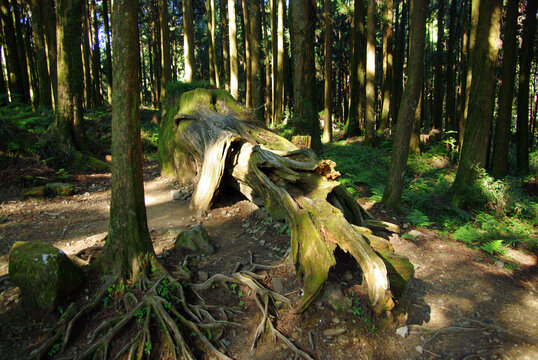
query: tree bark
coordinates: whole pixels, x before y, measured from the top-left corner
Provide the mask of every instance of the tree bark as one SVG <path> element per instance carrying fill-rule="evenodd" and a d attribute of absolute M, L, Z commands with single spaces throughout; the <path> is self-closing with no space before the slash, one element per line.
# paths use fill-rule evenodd
<path fill-rule="evenodd" d="M 282 115 L 284 107 L 284 54 L 285 50 L 284 37 L 284 4 L 283 0 L 274 0 L 272 3 L 272 34 L 277 34 L 273 38 L 272 50 L 273 58 L 273 107 L 272 111 L 273 115 L 273 124 L 280 124 L 282 121 Z"/>
<path fill-rule="evenodd" d="M 47 4 L 42 8 L 45 28 L 45 35 L 47 46 L 47 51 L 49 71 L 53 94 L 54 106 L 57 107 L 58 101 L 58 86 L 57 63 L 57 50 L 56 27 L 56 13 L 54 0 L 49 0 Z"/>
<path fill-rule="evenodd" d="M 350 91 L 349 114 L 346 121 L 345 133 L 345 137 L 353 137 L 360 135 L 360 128 L 364 118 L 365 79 L 366 70 L 365 65 L 366 65 L 365 56 L 366 52 L 365 37 L 365 11 L 364 2 L 360 0 L 356 0 L 354 4 L 354 15 L 353 22 L 352 45 L 353 49 L 352 54 L 350 78 L 351 76 Z"/>
<path fill-rule="evenodd" d="M 220 24 L 221 32 L 222 54 L 223 74 L 223 79 L 226 90 L 230 91 L 230 71 L 229 48 L 228 40 L 229 38 L 228 34 L 227 13 L 227 0 L 220 0 L 219 4 L 220 8 Z"/>
<path fill-rule="evenodd" d="M 105 49 L 106 56 L 105 71 L 108 82 L 108 95 L 107 93 L 109 103 L 111 103 L 112 95 L 112 85 L 113 81 L 112 74 L 112 66 L 111 43 L 110 36 L 109 13 L 109 8 L 108 4 L 109 0 L 102 0 L 103 12 L 103 18 L 105 37 L 106 48 Z"/>
<path fill-rule="evenodd" d="M 181 96 L 177 110 L 168 112 L 161 122 L 159 149 L 162 169 L 173 167 L 180 180 L 199 178 L 190 205 L 196 209 L 209 209 L 216 190 L 223 182 L 238 188 L 249 200 L 264 206 L 274 219 L 286 219 L 291 232 L 291 254 L 304 294 L 296 311 L 304 311 L 319 293 L 327 278 L 329 269 L 336 263 L 334 252 L 338 247 L 354 257 L 363 271 L 371 304 L 378 313 L 389 310 L 394 306 L 392 294 L 401 294 L 412 271 L 412 265 L 404 258 L 393 253 L 389 242 L 373 235 L 365 226 L 383 226 L 381 222 L 370 219 L 366 211 L 343 189 L 338 181 L 339 173 L 333 170 L 336 164 L 329 160 L 318 160 L 310 149 L 299 149 L 285 139 L 262 128 L 254 121 L 248 111 L 234 103 L 233 98 L 221 90 L 198 89 Z M 295 11 L 292 1 L 290 9 L 293 15 Z M 211 101 L 216 101 L 220 106 L 214 107 Z M 397 227 L 386 224 L 396 231 Z"/>
<path fill-rule="evenodd" d="M 82 13 L 83 9 L 81 0 L 60 0 L 56 2 L 57 22 L 57 39 L 58 95 L 58 102 L 56 110 L 56 128 L 65 144 L 70 147 L 74 147 L 78 150 L 85 149 L 85 139 L 83 121 L 83 77 L 83 72 L 81 48 L 82 26 Z"/>
<path fill-rule="evenodd" d="M 262 40 L 261 21 L 260 0 L 250 0 L 250 33 L 251 55 L 250 59 L 251 63 L 251 90 L 253 114 L 258 120 L 262 121 L 264 114 L 264 105 L 262 81 L 263 74 L 261 65 L 262 61 L 262 49 L 261 44 Z"/>
<path fill-rule="evenodd" d="M 229 35 L 230 57 L 230 92 L 233 97 L 237 100 L 239 96 L 239 82 L 238 84 L 239 76 L 238 51 L 237 50 L 237 28 L 236 21 L 235 0 L 228 0 Z"/>
<path fill-rule="evenodd" d="M 162 109 L 165 100 L 166 94 L 166 88 L 171 79 L 171 66 L 170 43 L 169 29 L 168 18 L 168 6 L 166 0 L 159 0 L 159 12 L 160 36 L 161 40 L 160 44 L 161 48 L 161 82 L 160 99 L 159 103 Z"/>
<path fill-rule="evenodd" d="M 18 58 L 19 64 L 21 71 L 23 87 L 23 95 L 22 99 L 24 102 L 28 102 L 32 100 L 30 96 L 30 77 L 27 58 L 27 54 L 24 40 L 23 31 L 21 25 L 19 10 L 16 0 L 11 0 L 11 6 L 16 35 L 17 43 Z"/>
<path fill-rule="evenodd" d="M 147 225 L 142 172 L 142 152 L 140 132 L 139 101 L 139 79 L 138 75 L 139 47 L 137 24 L 138 2 L 134 0 L 114 0 L 112 12 L 113 42 L 114 49 L 113 74 L 114 83 L 112 123 L 112 165 L 110 217 L 108 237 L 100 257 L 100 263 L 104 269 L 114 271 L 123 278 L 136 278 L 138 274 L 148 269 L 150 262 L 155 256 Z"/>
<path fill-rule="evenodd" d="M 243 19 L 243 34 L 245 46 L 245 90 L 246 88 L 245 102 L 246 106 L 250 108 L 252 107 L 252 96 L 251 91 L 252 86 L 251 81 L 252 81 L 251 72 L 251 55 L 250 26 L 250 22 L 248 6 L 248 0 L 241 0 Z"/>
<path fill-rule="evenodd" d="M 409 77 L 406 84 L 399 111 L 388 179 L 385 188 L 383 196 L 383 203 L 387 206 L 395 209 L 399 208 L 400 204 L 404 181 L 409 149 L 409 145 L 413 124 L 420 113 L 420 99 L 423 86 L 424 72 L 424 57 L 426 13 L 427 6 L 424 0 L 411 0 L 411 28 L 409 52 L 410 53 L 409 64 Z"/>
<path fill-rule="evenodd" d="M 24 101 L 24 88 L 22 71 L 18 57 L 18 45 L 15 28 L 13 22 L 10 5 L 8 0 L 1 0 L 0 5 L 0 17 L 3 33 L 3 37 L 6 45 L 5 50 L 6 65 L 8 70 L 7 75 L 8 84 L 10 92 L 10 98 L 12 102 L 17 96 Z"/>
<path fill-rule="evenodd" d="M 295 0 L 290 3 L 291 26 L 290 31 L 292 50 L 293 92 L 294 96 L 294 117 L 293 121 L 299 134 L 307 135 L 311 135 L 311 146 L 316 154 L 321 154 L 321 144 L 319 122 L 317 111 L 315 91 L 316 87 L 315 79 L 314 52 L 314 32 L 316 15 L 314 2 L 310 0 L 299 1 Z"/>
<path fill-rule="evenodd" d="M 401 16 L 398 17 L 398 14 L 400 6 L 398 4 L 396 16 L 399 19 L 396 34 L 395 51 L 393 73 L 392 95 L 391 106 L 392 107 L 391 111 L 393 116 L 397 117 L 401 101 L 403 85 L 403 73 L 405 50 L 405 38 L 408 9 L 408 5 L 405 0 L 401 0 L 402 7 Z M 393 125 L 397 125 L 395 121 Z"/>
<path fill-rule="evenodd" d="M 94 103 L 93 96 L 93 81 L 91 73 L 91 68 L 90 57 L 91 59 L 90 37 L 89 35 L 90 31 L 89 12 L 87 0 L 82 0 L 82 6 L 83 10 L 82 17 L 82 51 L 83 57 L 84 79 L 84 90 L 85 108 L 87 109 L 91 107 Z"/>
<path fill-rule="evenodd" d="M 455 119 L 456 114 L 456 110 L 455 106 L 456 102 L 456 58 L 457 54 L 455 45 L 458 31 L 456 29 L 458 1 L 452 1 L 450 7 L 449 14 L 450 18 L 449 27 L 449 33 L 447 55 L 447 71 L 446 69 L 447 82 L 446 99 L 445 130 L 451 131 L 453 132 L 457 130 L 457 127 Z"/>
<path fill-rule="evenodd" d="M 440 0 L 439 4 L 437 21 L 438 25 L 437 32 L 437 41 L 436 60 L 434 80 L 434 103 L 433 126 L 436 129 L 443 131 L 443 122 L 442 124 L 443 114 L 444 88 L 443 67 L 444 37 L 444 12 L 445 2 L 444 0 Z"/>
<path fill-rule="evenodd" d="M 391 98 L 392 76 L 393 55 L 392 48 L 393 9 L 393 0 L 387 0 L 384 5 L 383 26 L 383 64 L 382 97 L 382 108 L 379 132 L 382 133 L 389 127 L 390 104 Z"/>
<path fill-rule="evenodd" d="M 537 1 L 527 1 L 526 17 L 524 27 L 523 39 L 520 58 L 520 67 L 518 93 L 517 116 L 516 136 L 517 142 L 517 158 L 516 165 L 519 173 L 524 174 L 529 173 L 529 88 L 531 63 L 534 56 L 534 46 L 536 22 L 536 17 Z"/>
<path fill-rule="evenodd" d="M 219 88 L 218 70 L 216 61 L 215 40 L 215 18 L 214 11 L 215 7 L 214 4 L 214 0 L 206 0 L 206 10 L 208 33 L 208 43 L 209 65 L 209 71 L 210 83 L 215 86 Z"/>
<path fill-rule="evenodd" d="M 324 113 L 325 117 L 323 133 L 323 143 L 332 142 L 332 75 L 332 33 L 331 4 L 331 0 L 325 0 L 324 18 L 325 24 L 325 35 L 324 39 L 325 61 L 324 84 Z"/>
<path fill-rule="evenodd" d="M 366 40 L 366 91 L 365 114 L 364 129 L 365 127 L 365 144 L 372 145 L 374 141 L 375 135 L 375 73 L 376 69 L 375 64 L 375 22 L 376 0 L 368 0 Z"/>
<path fill-rule="evenodd" d="M 195 64 L 194 45 L 193 22 L 193 15 L 192 0 L 182 0 L 183 14 L 184 43 L 185 73 L 185 82 L 191 82 L 195 80 Z"/>
<path fill-rule="evenodd" d="M 500 39 L 500 23 L 502 2 L 498 0 L 480 0 L 475 40 L 471 47 L 472 71 L 472 80 L 469 98 L 468 118 L 466 122 L 464 138 L 460 161 L 453 187 L 453 193 L 452 204 L 457 207 L 464 207 L 469 200 L 469 190 L 476 184 L 478 173 L 478 168 L 485 168 L 486 164 L 495 96 L 495 77 Z"/>
<path fill-rule="evenodd" d="M 99 106 L 102 104 L 101 83 L 101 58 L 98 35 L 99 31 L 99 24 L 97 14 L 97 6 L 95 0 L 92 0 L 92 24 L 93 47 L 92 58 L 92 75 L 94 82 L 94 95 L 95 105 Z"/>
<path fill-rule="evenodd" d="M 44 21 L 43 17 L 42 6 L 38 0 L 32 0 L 30 3 L 32 14 L 32 22 L 35 46 L 36 57 L 39 86 L 39 106 L 52 107 L 52 99 L 51 82 L 47 62 Z"/>
<path fill-rule="evenodd" d="M 502 76 L 499 100 L 499 106 L 497 122 L 495 130 L 495 134 L 492 170 L 492 175 L 497 178 L 501 178 L 507 175 L 509 167 L 508 162 L 508 155 L 512 114 L 512 109 L 517 59 L 516 51 L 517 49 L 517 35 L 518 1 L 508 1 L 507 8 L 504 32 L 503 45 Z"/>
<path fill-rule="evenodd" d="M 268 35 L 267 27 L 266 14 L 263 10 L 262 17 L 262 28 L 264 40 L 265 50 L 265 121 L 267 126 L 270 126 L 272 122 L 272 83 L 272 72 L 273 66 L 271 66 L 271 54 Z"/>

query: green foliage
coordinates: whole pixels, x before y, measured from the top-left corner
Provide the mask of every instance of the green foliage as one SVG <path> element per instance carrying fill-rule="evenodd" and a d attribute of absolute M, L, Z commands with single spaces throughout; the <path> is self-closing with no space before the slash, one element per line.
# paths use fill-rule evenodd
<path fill-rule="evenodd" d="M 170 104 L 173 100 L 178 99 L 184 93 L 199 88 L 210 89 L 214 87 L 210 83 L 202 81 L 184 82 L 176 81 L 178 82 L 171 82 L 167 85 L 166 94 L 166 104 Z"/>
<path fill-rule="evenodd" d="M 507 253 L 502 240 L 494 240 L 486 243 L 480 246 L 481 249 L 485 251 L 491 255 L 497 254 L 503 254 Z"/>
<path fill-rule="evenodd" d="M 414 209 L 407 215 L 406 219 L 410 221 L 414 226 L 419 227 L 427 227 L 432 225 L 433 224 L 426 215 L 421 212 L 420 210 Z"/>

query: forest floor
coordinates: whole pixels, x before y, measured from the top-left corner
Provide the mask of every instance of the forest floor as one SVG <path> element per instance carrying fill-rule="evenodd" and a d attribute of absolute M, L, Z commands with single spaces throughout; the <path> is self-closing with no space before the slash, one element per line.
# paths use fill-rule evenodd
<path fill-rule="evenodd" d="M 298 315 L 286 310 L 276 321 L 277 327 L 299 347 L 317 359 L 536 359 L 538 352 L 538 277 L 536 256 L 509 249 L 510 260 L 520 265 L 510 269 L 505 268 L 502 259 L 493 259 L 460 243 L 441 239 L 428 229 L 418 228 L 413 240 L 389 233 L 377 233 L 389 239 L 397 252 L 407 256 L 415 267 L 415 273 L 399 306 L 407 311 L 389 323 L 375 321 L 366 304 L 359 270 L 351 261 L 333 270 L 324 291 L 316 302 L 304 313 Z M 98 253 L 103 244 L 107 229 L 110 194 L 110 174 L 75 175 L 71 180 L 78 194 L 69 197 L 46 199 L 23 199 L 14 188 L 3 187 L 0 192 L 0 359 L 26 359 L 32 350 L 42 342 L 59 316 L 59 312 L 43 319 L 32 320 L 20 305 L 20 292 L 8 278 L 8 252 L 15 241 L 41 240 L 52 244 L 68 254 L 77 254 L 84 258 Z M 188 203 L 191 188 L 178 186 L 175 182 L 160 177 L 156 163 L 147 162 L 144 168 L 146 202 L 149 228 L 157 255 L 166 268 L 172 269 L 182 263 L 184 257 L 173 249 L 175 237 L 180 231 L 196 224 L 204 225 L 217 249 L 215 254 L 196 257 L 190 267 L 196 282 L 216 273 L 230 274 L 239 263 L 247 264 L 251 252 L 256 263 L 279 264 L 290 245 L 284 224 L 274 221 L 261 209 L 231 191 L 221 191 L 207 215 L 200 216 L 189 209 Z M 236 291 L 209 290 L 205 295 L 208 303 L 230 304 L 243 311 L 234 320 L 246 326 L 238 330 L 227 329 L 224 335 L 229 353 L 234 359 L 293 359 L 295 355 L 280 342 L 274 343 L 266 337 L 251 351 L 252 338 L 261 316 L 246 289 L 243 297 Z M 265 271 L 265 284 L 286 295 L 295 303 L 300 299 L 293 266 L 287 265 Z M 372 215 L 411 229 L 405 220 L 377 208 L 371 208 Z M 92 290 L 86 283 L 75 301 L 79 301 Z M 184 199 L 174 201 L 170 191 L 179 191 Z M 103 320 L 96 317 L 84 321 L 95 326 Z M 370 208 L 372 203 L 362 202 L 363 207 Z M 85 339 L 82 329 L 77 337 Z"/>

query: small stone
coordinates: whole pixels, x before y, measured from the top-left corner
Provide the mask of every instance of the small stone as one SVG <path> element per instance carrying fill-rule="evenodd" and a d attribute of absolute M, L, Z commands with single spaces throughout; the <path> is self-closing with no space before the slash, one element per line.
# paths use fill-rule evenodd
<path fill-rule="evenodd" d="M 261 241 L 259 242 L 261 246 L 264 246 L 266 242 L 264 241 L 266 240 L 261 239 L 263 240 L 259 240 Z"/>
<path fill-rule="evenodd" d="M 291 335 L 292 339 L 297 340 L 300 338 L 300 334 L 299 331 L 293 331 L 293 333 Z"/>
<path fill-rule="evenodd" d="M 344 328 L 330 328 L 323 331 L 323 334 L 325 337 L 336 336 L 342 335 L 347 330 Z"/>
<path fill-rule="evenodd" d="M 338 324 L 340 321 L 338 317 L 334 317 L 332 320 L 333 323 Z"/>
<path fill-rule="evenodd" d="M 226 216 L 227 215 L 227 211 L 226 210 L 222 210 L 221 214 L 222 216 Z"/>
<path fill-rule="evenodd" d="M 347 337 L 342 335 L 343 336 L 339 336 L 337 340 L 340 345 L 344 345 L 349 343 L 349 339 Z"/>
<path fill-rule="evenodd" d="M 396 333 L 402 337 L 403 338 L 405 338 L 408 334 L 408 327 L 406 326 L 404 326 L 397 329 L 396 328 Z"/>
<path fill-rule="evenodd" d="M 504 266 L 504 262 L 500 260 L 498 260 L 494 262 L 494 266 L 498 268 L 501 268 L 501 270 Z"/>
<path fill-rule="evenodd" d="M 279 277 L 275 277 L 271 279 L 271 284 L 275 292 L 282 293 L 284 289 L 284 285 L 282 279 L 278 278 Z"/>
<path fill-rule="evenodd" d="M 205 271 L 198 271 L 198 278 L 203 282 L 207 280 L 208 278 L 208 273 Z"/>
<path fill-rule="evenodd" d="M 407 234 L 412 236 L 413 238 L 417 238 L 421 236 L 423 236 L 425 235 L 421 232 L 415 229 L 410 231 Z"/>
<path fill-rule="evenodd" d="M 346 273 L 344 275 L 344 280 L 347 282 L 349 282 L 353 280 L 353 273 L 352 275 L 351 271 L 346 271 Z"/>
<path fill-rule="evenodd" d="M 417 352 L 419 352 L 421 354 L 423 353 L 423 349 L 422 346 L 416 346 L 415 348 Z"/>

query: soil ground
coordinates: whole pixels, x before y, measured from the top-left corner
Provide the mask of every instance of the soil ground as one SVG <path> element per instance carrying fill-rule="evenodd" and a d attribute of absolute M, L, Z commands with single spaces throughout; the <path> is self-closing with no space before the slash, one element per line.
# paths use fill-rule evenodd
<path fill-rule="evenodd" d="M 276 321 L 277 327 L 297 345 L 316 359 L 538 359 L 538 276 L 536 256 L 512 250 L 508 255 L 518 266 L 512 269 L 505 268 L 503 262 L 454 242 L 439 238 L 427 229 L 420 229 L 414 241 L 387 233 L 378 234 L 389 239 L 397 252 L 406 255 L 415 266 L 415 273 L 399 305 L 400 311 L 391 321 L 378 321 L 368 310 L 359 269 L 350 261 L 344 262 L 331 272 L 329 281 L 319 298 L 303 315 L 284 310 Z M 50 243 L 68 253 L 87 258 L 98 253 L 107 232 L 110 193 L 109 174 L 78 175 L 70 181 L 77 187 L 77 195 L 50 199 L 23 199 L 16 189 L 5 187 L 0 192 L 0 359 L 26 359 L 32 350 L 46 337 L 59 314 L 39 319 L 30 318 L 21 305 L 19 290 L 10 281 L 8 275 L 8 252 L 15 241 L 41 240 Z M 289 238 L 284 231 L 283 223 L 273 221 L 264 211 L 232 191 L 224 190 L 217 197 L 211 211 L 202 215 L 189 210 L 188 202 L 191 188 L 178 186 L 174 181 L 160 178 L 156 163 L 146 163 L 144 173 L 148 224 L 158 257 L 167 268 L 172 269 L 183 262 L 184 257 L 173 249 L 175 237 L 180 231 L 196 224 L 205 226 L 217 250 L 216 254 L 194 257 L 190 267 L 195 282 L 217 273 L 231 274 L 238 264 L 248 264 L 250 251 L 256 263 L 280 265 L 289 247 Z M 205 293 L 208 303 L 230 304 L 242 311 L 234 320 L 246 326 L 239 330 L 226 330 L 224 335 L 229 353 L 234 359 L 293 359 L 295 355 L 280 342 L 274 343 L 265 336 L 251 352 L 252 338 L 261 316 L 246 289 L 244 299 L 224 289 L 215 289 Z M 284 294 L 296 303 L 301 295 L 292 265 L 286 265 L 265 271 L 265 284 Z M 373 207 L 370 211 L 376 216 L 409 228 L 402 220 Z M 184 196 L 182 200 L 173 200 L 171 193 L 174 189 Z M 78 296 L 90 292 L 88 283 Z M 87 323 L 99 323 L 101 319 L 87 319 Z M 372 204 L 362 203 L 368 209 Z"/>

